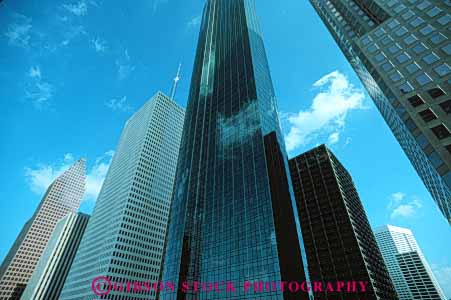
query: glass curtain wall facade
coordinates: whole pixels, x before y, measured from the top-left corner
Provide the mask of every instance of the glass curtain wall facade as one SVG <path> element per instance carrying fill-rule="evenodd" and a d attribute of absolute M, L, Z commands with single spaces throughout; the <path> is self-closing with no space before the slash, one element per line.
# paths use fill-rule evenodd
<path fill-rule="evenodd" d="M 86 163 L 82 158 L 52 182 L 31 219 L 26 223 L 12 247 L 3 262 L 0 268 L 0 300 L 19 300 L 26 287 L 47 244 L 58 222 L 69 213 L 77 211 L 81 202 L 85 189 L 85 181 Z"/>
<path fill-rule="evenodd" d="M 60 300 L 87 300 L 100 299 L 119 300 L 156 299 L 156 290 L 143 288 L 143 292 L 115 289 L 105 295 L 96 296 L 90 287 L 95 277 L 106 276 L 112 284 L 119 283 L 119 287 L 124 287 L 129 282 L 153 283 L 159 281 L 171 198 L 184 119 L 184 110 L 171 99 L 159 91 L 153 98 L 149 101 L 127 121 L 91 217 L 62 291 Z"/>
<path fill-rule="evenodd" d="M 293 280 L 303 281 L 306 263 L 299 223 L 293 212 L 294 199 L 292 191 L 283 139 L 279 125 L 276 101 L 262 37 L 255 11 L 255 0 L 208 0 L 205 5 L 196 55 L 178 166 L 168 234 L 163 281 L 175 282 L 179 287 L 183 282 L 232 282 L 239 285 L 245 282 Z M 246 294 L 241 286 L 234 292 L 219 292 L 198 294 L 192 291 L 163 292 L 160 299 L 273 299 L 277 297 L 287 299 L 309 299 L 306 293 L 287 295 L 278 290 L 249 290 Z"/>
<path fill-rule="evenodd" d="M 428 263 L 415 239 L 411 230 L 390 225 L 386 225 L 375 229 L 375 234 L 377 242 L 389 272 L 399 296 L 399 300 L 427 300 L 446 300 L 446 299 Z"/>
<path fill-rule="evenodd" d="M 353 299 L 378 300 L 397 300 L 398 298 L 367 218 L 366 214 L 350 174 L 327 147 L 323 145 L 289 160 L 291 173 L 298 209 L 309 265 L 309 273 L 312 281 L 329 282 L 363 281 L 368 283 L 367 291 L 354 293 L 338 292 L 315 292 L 315 299 L 328 300 L 349 300 Z"/>
<path fill-rule="evenodd" d="M 365 86 L 368 92 L 441 211 L 451 225 L 451 72 L 450 68 L 451 42 L 450 12 L 451 2 L 446 0 L 310 0 L 314 7 Z"/>

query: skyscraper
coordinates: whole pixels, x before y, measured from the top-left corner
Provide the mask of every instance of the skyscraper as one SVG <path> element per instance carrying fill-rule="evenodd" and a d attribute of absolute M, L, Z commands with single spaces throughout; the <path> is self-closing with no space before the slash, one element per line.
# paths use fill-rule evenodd
<path fill-rule="evenodd" d="M 450 17 L 451 2 L 447 0 L 310 0 L 316 10 L 359 77 L 390 128 L 443 214 L 451 225 L 451 75 L 449 63 L 451 52 L 451 36 Z"/>
<path fill-rule="evenodd" d="M 446 299 L 432 271 L 416 241 L 412 233 L 409 229 L 387 225 L 375 229 L 375 236 L 383 257 L 386 263 L 389 272 L 399 296 L 399 300 L 446 300 Z"/>
<path fill-rule="evenodd" d="M 259 27 L 253 0 L 236 0 L 232 1 L 208 0 L 205 4 L 198 43 L 180 152 L 168 233 L 163 280 L 180 286 L 185 282 L 231 282 L 237 284 L 236 291 L 223 289 L 207 295 L 200 295 L 193 290 L 163 291 L 160 299 L 188 299 L 200 297 L 211 299 L 274 299 L 282 296 L 286 299 L 307 299 L 308 293 L 289 294 L 269 288 L 261 290 L 253 287 L 245 292 L 242 286 L 244 282 L 278 282 L 293 279 L 303 282 L 305 262 L 302 250 L 302 238 L 297 218 L 293 212 L 295 205 L 282 134 L 279 125 L 276 101 L 262 37 Z"/>
<path fill-rule="evenodd" d="M 99 276 L 106 276 L 112 282 L 156 282 L 159 278 L 171 197 L 184 118 L 184 110 L 171 99 L 159 91 L 137 112 L 127 121 L 91 217 L 61 294 L 61 299 L 98 299 L 91 289 L 92 281 Z M 135 293 L 131 291 L 114 290 L 108 295 L 104 295 L 109 299 L 133 300 L 140 299 L 155 299 L 155 293 Z"/>
<path fill-rule="evenodd" d="M 22 295 L 21 300 L 58 300 L 63 286 L 79 245 L 90 216 L 80 213 L 70 213 L 58 222 L 46 248 L 45 249 L 27 286 Z"/>
<path fill-rule="evenodd" d="M 329 282 L 346 281 L 350 280 L 368 282 L 367 292 L 341 293 L 321 292 L 315 293 L 316 299 L 333 300 L 361 299 L 370 300 L 398 300 L 397 296 L 367 218 L 362 204 L 350 174 L 326 146 L 323 145 L 291 159 L 289 163 L 297 204 L 308 261 L 308 268 L 311 281 Z"/>
<path fill-rule="evenodd" d="M 85 185 L 85 159 L 80 159 L 69 169 L 62 174 L 52 182 L 31 219 L 27 221 L 9 252 L 3 262 L 0 268 L 0 300 L 19 300 L 43 252 L 58 221 L 59 221 L 69 213 L 77 211 L 81 202 L 84 193 Z"/>

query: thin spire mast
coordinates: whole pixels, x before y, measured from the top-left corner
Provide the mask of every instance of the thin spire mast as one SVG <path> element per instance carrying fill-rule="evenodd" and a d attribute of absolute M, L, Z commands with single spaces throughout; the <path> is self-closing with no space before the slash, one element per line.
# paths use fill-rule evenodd
<path fill-rule="evenodd" d="M 176 90 L 178 82 L 180 79 L 181 64 L 180 62 L 176 76 L 174 79 L 174 83 L 171 91 L 170 97 L 173 101 L 176 93 Z"/>

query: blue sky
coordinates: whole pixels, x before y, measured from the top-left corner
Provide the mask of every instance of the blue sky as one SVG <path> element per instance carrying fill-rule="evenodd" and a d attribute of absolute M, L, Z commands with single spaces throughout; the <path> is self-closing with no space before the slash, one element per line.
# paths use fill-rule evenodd
<path fill-rule="evenodd" d="M 141 0 L 112 3 L 103 0 L 55 1 L 18 0 L 0 2 L 0 99 L 3 109 L 0 121 L 0 164 L 3 170 L 0 174 L 0 222 L 3 229 L 0 238 L 0 259 L 3 259 L 25 221 L 33 214 L 47 185 L 63 170 L 80 156 L 88 157 L 88 184 L 82 210 L 90 213 L 126 119 L 158 90 L 168 93 L 179 62 L 183 64 L 177 99 L 180 104 L 186 105 L 203 0 Z M 438 210 L 390 131 L 326 29 L 306 0 L 287 0 L 277 6 L 271 0 L 258 0 L 257 4 L 288 147 L 291 157 L 322 143 L 327 143 L 351 173 L 354 179 L 372 226 L 391 224 L 411 228 L 445 291 L 451 298 L 451 229 Z"/>

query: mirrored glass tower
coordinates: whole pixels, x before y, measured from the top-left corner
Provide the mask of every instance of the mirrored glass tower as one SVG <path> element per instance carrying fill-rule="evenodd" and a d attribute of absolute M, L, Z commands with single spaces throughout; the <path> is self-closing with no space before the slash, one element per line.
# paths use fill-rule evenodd
<path fill-rule="evenodd" d="M 451 0 L 310 0 L 314 7 L 365 86 L 368 92 L 446 219 L 451 225 L 451 72 L 450 67 L 451 39 Z"/>
<path fill-rule="evenodd" d="M 295 204 L 288 170 L 287 159 L 277 113 L 277 105 L 262 38 L 255 11 L 255 0 L 208 0 L 205 5 L 196 55 L 178 165 L 167 240 L 163 281 L 170 281 L 180 286 L 182 282 L 233 282 L 239 285 L 245 282 L 305 280 L 303 246 L 298 220 L 293 211 Z M 265 289 L 245 292 L 242 285 L 235 291 L 223 291 L 201 296 L 193 291 L 166 291 L 161 294 L 161 299 L 188 299 L 201 297 L 207 299 L 272 299 L 284 297 L 284 299 L 308 299 L 308 293 L 285 295 L 279 290 Z"/>

